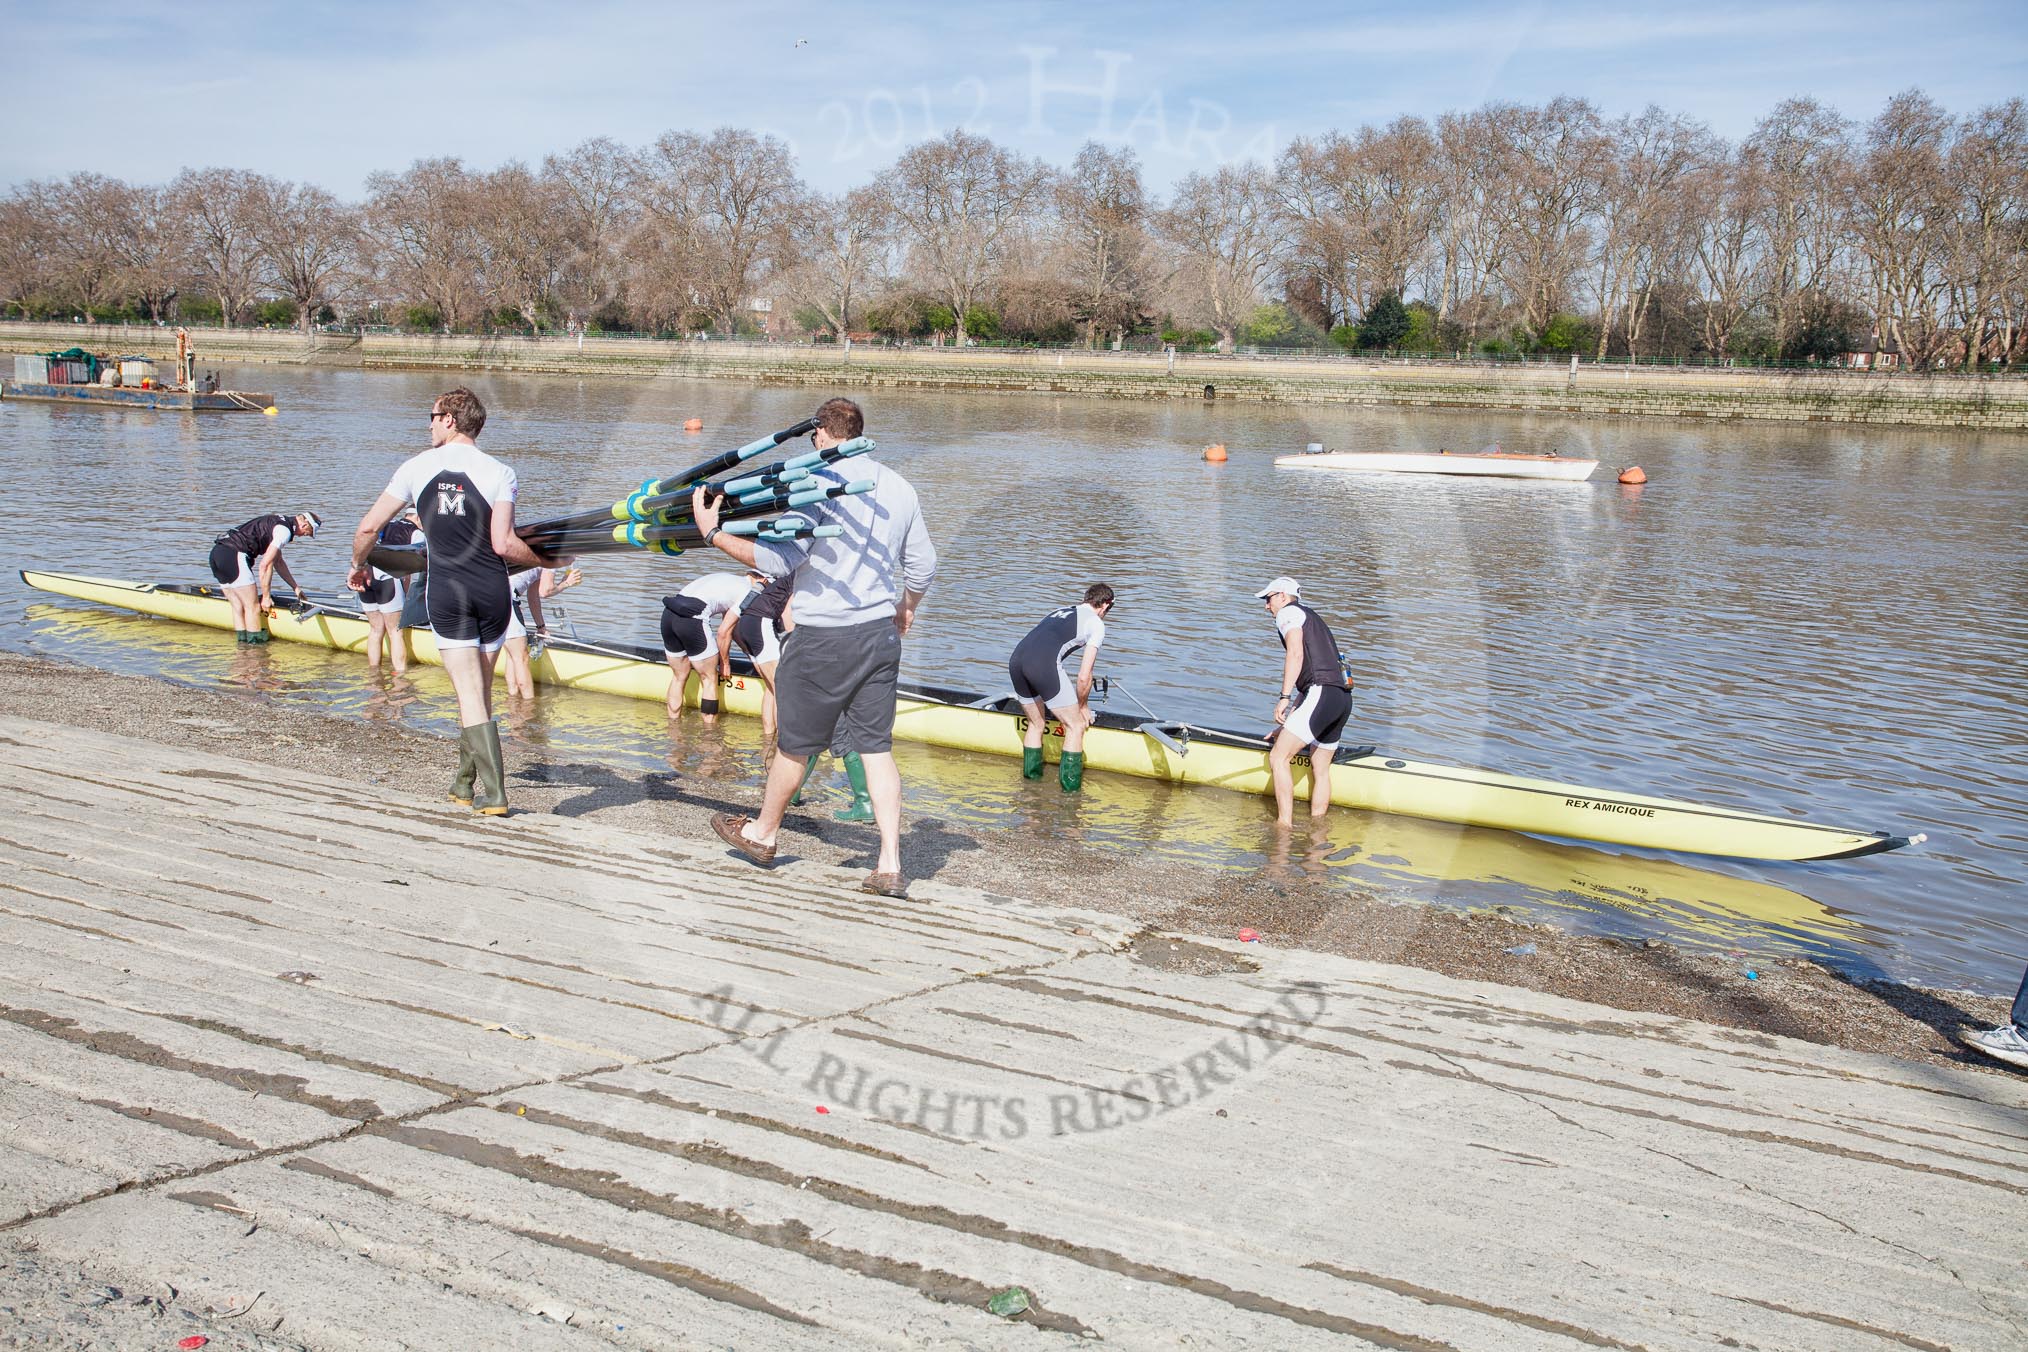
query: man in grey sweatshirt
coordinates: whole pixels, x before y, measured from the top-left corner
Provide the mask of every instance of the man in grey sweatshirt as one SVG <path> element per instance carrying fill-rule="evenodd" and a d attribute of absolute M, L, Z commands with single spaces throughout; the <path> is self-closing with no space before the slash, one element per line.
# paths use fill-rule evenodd
<path fill-rule="evenodd" d="M 842 527 L 838 537 L 768 544 L 719 529 L 720 510 L 700 487 L 693 496 L 693 519 L 708 544 L 769 575 L 794 574 L 794 629 L 786 636 L 777 673 L 778 734 L 760 811 L 755 817 L 723 815 L 713 818 L 713 829 L 739 852 L 762 864 L 773 862 L 777 831 L 810 757 L 831 745 L 862 758 L 880 840 L 877 867 L 862 889 L 894 898 L 906 894 L 899 853 L 901 780 L 891 750 L 902 639 L 935 575 L 936 556 L 914 487 L 897 472 L 864 456 L 815 470 L 811 488 L 873 478 L 873 490 L 828 501 L 809 511 L 814 522 Z M 818 408 L 812 440 L 819 451 L 863 435 L 863 412 L 851 399 L 833 398 Z"/>

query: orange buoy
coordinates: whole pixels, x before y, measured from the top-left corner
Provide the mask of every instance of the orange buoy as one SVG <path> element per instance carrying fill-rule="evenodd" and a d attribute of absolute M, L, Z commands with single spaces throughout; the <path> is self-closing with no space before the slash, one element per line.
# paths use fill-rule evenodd
<path fill-rule="evenodd" d="M 1643 469 L 1638 466 L 1633 466 L 1622 471 L 1618 476 L 1618 482 L 1627 485 L 1638 485 L 1647 483 L 1647 477 Z"/>
<path fill-rule="evenodd" d="M 703 429 L 703 423 L 701 419 L 697 418 L 690 418 L 683 425 L 683 430 L 687 432 L 701 432 Z"/>
<path fill-rule="evenodd" d="M 1228 458 L 1226 447 L 1222 444 L 1214 444 L 1205 448 L 1203 455 L 1204 460 L 1214 463 L 1224 463 Z"/>

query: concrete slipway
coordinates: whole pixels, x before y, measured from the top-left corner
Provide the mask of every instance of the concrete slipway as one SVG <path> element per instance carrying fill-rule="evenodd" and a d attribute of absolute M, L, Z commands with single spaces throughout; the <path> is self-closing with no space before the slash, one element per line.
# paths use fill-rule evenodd
<path fill-rule="evenodd" d="M 135 1289 L 195 1291 L 219 1318 L 213 1350 L 275 1337 L 314 1347 L 1173 1347 L 1995 1349 L 2028 1346 L 2028 1084 L 2006 1076 L 1937 1069 L 1370 963 L 1126 933 L 1118 920 L 920 883 L 907 904 L 862 898 L 847 873 L 800 862 L 762 873 L 706 841 L 659 839 L 541 813 L 483 822 L 447 805 L 54 725 L 0 718 L 0 1220 L 13 1244 Z M 984 1308 L 1010 1285 L 1033 1300 L 1012 1320 Z"/>

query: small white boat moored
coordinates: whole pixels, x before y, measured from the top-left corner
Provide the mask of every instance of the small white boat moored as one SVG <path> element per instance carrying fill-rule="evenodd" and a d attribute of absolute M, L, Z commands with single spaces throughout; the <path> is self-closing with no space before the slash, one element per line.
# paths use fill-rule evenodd
<path fill-rule="evenodd" d="M 1597 467 L 1598 460 L 1566 457 L 1555 454 L 1504 453 L 1496 445 L 1478 453 L 1424 452 L 1361 452 L 1319 451 L 1276 456 L 1275 465 L 1347 471 L 1442 474 L 1576 481 L 1587 480 Z"/>

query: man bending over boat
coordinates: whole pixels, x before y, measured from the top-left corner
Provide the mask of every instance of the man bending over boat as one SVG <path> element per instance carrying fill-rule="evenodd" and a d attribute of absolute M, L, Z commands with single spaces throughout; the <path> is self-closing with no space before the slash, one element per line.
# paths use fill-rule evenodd
<path fill-rule="evenodd" d="M 313 537 L 322 519 L 315 512 L 304 512 L 287 515 L 269 512 L 216 537 L 209 556 L 210 569 L 232 607 L 237 640 L 245 644 L 265 644 L 269 639 L 263 616 L 274 607 L 271 592 L 273 575 L 279 571 L 284 582 L 300 595 L 300 589 L 282 557 L 282 548 L 296 539 Z"/>
<path fill-rule="evenodd" d="M 837 537 L 766 544 L 719 528 L 720 507 L 701 486 L 692 496 L 693 520 L 709 544 L 771 576 L 793 571 L 793 628 L 785 641 L 779 668 L 777 753 L 770 763 L 762 807 L 756 817 L 714 816 L 713 830 L 757 864 L 773 862 L 778 828 L 811 756 L 831 745 L 862 758 L 880 841 L 876 868 L 861 889 L 891 898 L 906 895 L 899 850 L 901 784 L 891 749 L 902 639 L 934 577 L 936 556 L 913 485 L 895 471 L 866 457 L 856 457 L 846 468 L 828 464 L 813 471 L 812 488 L 831 488 L 865 476 L 875 480 L 871 492 L 833 499 L 809 510 L 814 521 L 843 528 Z M 863 434 L 864 414 L 851 399 L 833 398 L 818 408 L 812 440 L 818 450 L 830 449 Z"/>
<path fill-rule="evenodd" d="M 1061 790 L 1076 793 L 1081 787 L 1084 763 L 1083 738 L 1092 721 L 1089 704 L 1096 658 L 1105 638 L 1105 618 L 1114 606 L 1114 591 L 1105 583 L 1090 585 L 1081 604 L 1054 609 L 1019 642 L 1009 661 L 1009 674 L 1015 693 L 1028 715 L 1023 752 L 1023 777 L 1040 780 L 1044 771 L 1043 736 L 1051 712 L 1063 723 L 1063 742 L 1058 777 Z M 1063 673 L 1062 661 L 1082 648 L 1082 660 L 1074 683 Z"/>
<path fill-rule="evenodd" d="M 720 655 L 752 587 L 747 575 L 727 572 L 707 573 L 684 586 L 677 595 L 664 596 L 660 630 L 665 658 L 673 673 L 667 696 L 667 712 L 672 716 L 682 713 L 687 677 L 693 668 L 698 674 L 700 690 L 699 710 L 708 722 L 714 722 L 719 712 Z"/>
<path fill-rule="evenodd" d="M 514 470 L 476 446 L 487 415 L 477 395 L 460 387 L 437 397 L 429 417 L 430 449 L 405 461 L 361 521 L 352 542 L 352 568 L 347 585 L 362 591 L 371 580 L 368 560 L 381 527 L 413 503 L 429 542 L 430 576 L 428 607 L 434 639 L 457 696 L 460 722 L 459 760 L 449 797 L 485 815 L 504 815 L 508 811 L 498 730 L 492 720 L 492 673 L 512 615 L 509 567 L 548 566 L 551 561 L 535 553 L 514 531 L 514 503 L 518 488 Z"/>
<path fill-rule="evenodd" d="M 1268 756 L 1279 826 L 1293 826 L 1293 758 L 1308 746 L 1311 775 L 1310 807 L 1312 819 L 1324 816 L 1331 802 L 1331 764 L 1351 708 L 1350 687 L 1336 640 L 1320 615 L 1299 604 L 1299 583 L 1284 574 L 1256 593 L 1272 616 L 1285 650 L 1280 694 L 1273 711 L 1279 729 Z"/>

